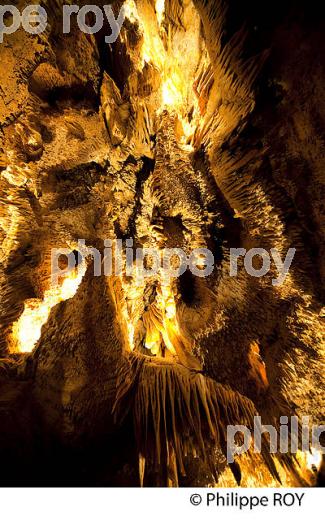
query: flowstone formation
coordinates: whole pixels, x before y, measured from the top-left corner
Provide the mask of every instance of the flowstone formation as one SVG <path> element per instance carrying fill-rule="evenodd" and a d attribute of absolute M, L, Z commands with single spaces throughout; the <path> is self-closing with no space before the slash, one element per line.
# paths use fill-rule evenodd
<path fill-rule="evenodd" d="M 292 6 L 274 2 L 266 9 L 257 2 L 190 0 L 131 0 L 111 2 L 116 18 L 123 6 L 126 16 L 116 43 L 107 44 L 108 24 L 97 34 L 85 35 L 71 16 L 71 33 L 62 35 L 62 1 L 44 2 L 48 15 L 48 29 L 40 35 L 30 35 L 21 28 L 1 43 L 0 156 L 0 355 L 0 450 L 4 468 L 1 483 L 26 485 L 271 486 L 313 485 L 322 478 L 320 451 L 269 454 L 267 435 L 263 437 L 261 454 L 250 451 L 227 464 L 227 425 L 241 424 L 254 431 L 254 416 L 279 429 L 281 416 L 309 417 L 310 424 L 320 425 L 324 419 L 324 144 L 321 138 L 324 125 L 323 72 L 319 58 L 324 47 L 320 17 L 302 4 Z M 208 277 L 195 276 L 188 268 L 180 277 L 166 280 L 160 272 L 139 282 L 135 258 L 131 270 L 106 276 L 102 269 L 107 243 L 120 240 L 123 260 L 128 250 L 180 248 L 188 255 L 198 248 L 210 249 L 215 267 Z M 275 248 L 284 259 L 289 248 L 296 248 L 294 260 L 282 285 L 274 285 L 275 266 L 262 278 L 251 277 L 239 258 L 237 276 L 229 276 L 230 248 Z M 69 252 L 77 266 L 52 285 L 51 252 L 62 248 Z M 100 259 L 98 276 L 94 276 L 97 249 Z M 198 275 L 204 266 L 197 256 L 195 265 Z M 92 254 L 82 255 L 80 239 Z M 59 259 L 63 273 L 68 258 Z M 27 4 L 22 0 L 16 3 L 21 10 Z"/>

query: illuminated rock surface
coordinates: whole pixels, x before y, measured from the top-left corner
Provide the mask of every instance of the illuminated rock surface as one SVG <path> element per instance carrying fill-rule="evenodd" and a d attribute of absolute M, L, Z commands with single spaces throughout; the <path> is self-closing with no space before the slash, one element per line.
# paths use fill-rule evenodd
<path fill-rule="evenodd" d="M 229 468 L 225 461 L 225 430 L 228 422 L 252 426 L 253 415 L 261 415 L 263 424 L 279 424 L 280 415 L 308 416 L 314 425 L 324 422 L 324 113 L 323 28 L 316 8 L 303 1 L 291 7 L 284 2 L 226 2 L 205 0 L 125 1 L 126 17 L 118 41 L 108 46 L 102 38 L 111 31 L 108 26 L 96 36 L 85 36 L 73 23 L 71 34 L 62 36 L 62 2 L 57 0 L 48 4 L 49 29 L 41 36 L 30 36 L 21 29 L 1 43 L 0 152 L 0 452 L 3 463 L 1 483 L 33 485 L 225 485 L 264 486 L 281 485 L 316 484 L 315 470 L 322 464 L 318 453 L 298 455 L 298 464 L 290 457 L 244 456 Z M 51 284 L 51 248 L 68 248 L 72 255 L 78 252 L 78 238 L 103 253 L 105 240 L 133 238 L 134 247 L 181 248 L 188 254 L 195 248 L 209 248 L 215 256 L 215 270 L 207 279 L 193 276 L 189 271 L 166 286 L 158 275 L 136 286 L 135 276 L 94 277 L 90 259 L 53 288 Z M 295 259 L 282 287 L 272 286 L 273 271 L 262 278 L 253 278 L 241 268 L 237 277 L 229 277 L 229 247 L 277 249 L 284 258 L 289 247 L 296 248 Z M 113 2 L 117 14 L 123 2 Z"/>

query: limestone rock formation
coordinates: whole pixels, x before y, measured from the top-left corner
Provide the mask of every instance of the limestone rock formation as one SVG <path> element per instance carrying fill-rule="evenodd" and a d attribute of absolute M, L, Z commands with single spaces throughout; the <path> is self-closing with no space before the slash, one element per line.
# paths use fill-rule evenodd
<path fill-rule="evenodd" d="M 23 28 L 5 37 L 0 47 L 1 84 L 0 111 L 0 451 L 4 466 L 1 483 L 19 485 L 197 485 L 230 486 L 315 485 L 316 451 L 269 455 L 265 438 L 260 456 L 250 452 L 227 465 L 227 424 L 242 424 L 253 431 L 255 415 L 264 423 L 279 428 L 281 416 L 308 416 L 312 425 L 324 422 L 324 254 L 324 112 L 323 27 L 316 7 L 307 2 L 242 2 L 235 0 L 130 0 L 110 2 L 116 17 L 123 7 L 125 19 L 116 43 L 104 43 L 111 30 L 107 21 L 97 34 L 84 34 L 72 16 L 70 34 L 62 34 L 62 0 L 43 2 L 48 14 L 48 27 L 41 35 L 28 34 Z M 210 249 L 215 267 L 208 277 L 195 276 L 189 269 L 166 282 L 160 272 L 138 282 L 136 262 L 132 258 L 130 271 L 104 276 L 104 259 L 113 240 L 122 240 L 121 254 L 124 259 L 129 245 L 138 250 L 180 248 L 189 256 L 194 249 Z M 252 277 L 239 257 L 237 276 L 230 276 L 230 248 L 276 250 L 283 260 L 291 247 L 296 250 L 289 272 L 280 286 L 272 283 L 277 274 L 275 263 L 264 277 Z M 68 252 L 58 263 L 63 274 L 69 259 L 76 265 L 53 285 L 53 249 Z M 27 2 L 19 0 L 16 5 L 22 10 Z M 204 267 L 197 257 L 197 272 Z M 95 1 L 101 9 L 107 2 Z M 86 23 L 95 23 L 90 14 Z"/>

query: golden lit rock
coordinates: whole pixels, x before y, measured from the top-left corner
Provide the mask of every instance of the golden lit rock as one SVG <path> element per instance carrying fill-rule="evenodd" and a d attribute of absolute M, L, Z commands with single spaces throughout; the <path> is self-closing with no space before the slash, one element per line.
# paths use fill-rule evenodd
<path fill-rule="evenodd" d="M 126 16 L 116 42 L 105 44 L 105 30 L 92 35 L 81 32 L 73 16 L 70 34 L 62 34 L 62 1 L 46 2 L 50 26 L 42 35 L 32 35 L 23 30 L 6 36 L 1 48 L 0 130 L 0 389 L 4 394 L 4 417 L 12 417 L 12 425 L 0 425 L 0 453 L 4 463 L 3 476 L 14 475 L 13 484 L 44 485 L 67 485 L 259 487 L 319 485 L 324 482 L 324 459 L 318 446 L 290 444 L 286 453 L 269 453 L 266 434 L 262 437 L 260 454 L 252 450 L 227 462 L 227 426 L 241 424 L 253 434 L 256 416 L 280 435 L 281 418 L 311 419 L 308 428 L 324 422 L 324 244 L 321 236 L 324 231 L 323 74 L 319 59 L 323 45 L 320 17 L 303 5 L 266 6 L 248 3 L 243 10 L 232 0 L 128 0 L 112 3 L 115 16 L 123 3 Z M 255 248 L 270 253 L 270 268 L 261 278 L 248 273 L 246 253 Z M 182 250 L 188 264 L 180 275 L 167 277 L 164 252 Z M 280 263 L 293 247 L 296 253 L 282 284 L 273 284 Z M 57 284 L 52 284 L 54 250 L 66 251 L 57 265 L 62 273 Z M 246 251 L 237 261 L 237 275 L 230 274 L 232 249 Z M 169 256 L 169 270 L 181 269 L 183 257 Z M 206 250 L 213 256 L 213 270 L 202 277 L 207 265 Z M 23 454 L 20 461 L 9 439 L 13 435 Z M 289 437 L 294 444 L 294 422 L 288 421 Z M 257 271 L 263 258 L 253 258 L 250 266 Z M 77 264 L 69 271 L 65 271 L 72 257 Z M 32 468 L 27 480 L 22 468 Z"/>

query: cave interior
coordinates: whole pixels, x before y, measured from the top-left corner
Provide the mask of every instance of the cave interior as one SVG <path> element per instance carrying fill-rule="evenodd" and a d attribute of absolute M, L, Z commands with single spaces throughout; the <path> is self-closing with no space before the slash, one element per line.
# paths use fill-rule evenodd
<path fill-rule="evenodd" d="M 62 0 L 45 1 L 49 23 L 46 32 L 33 36 L 21 28 L 0 44 L 0 434 L 1 486 L 200 486 L 227 487 L 316 486 L 324 483 L 324 461 L 318 450 L 270 454 L 264 435 L 260 454 L 250 451 L 227 463 L 227 424 L 242 424 L 252 431 L 255 417 L 279 430 L 281 416 L 309 417 L 314 425 L 324 422 L 324 276 L 325 272 L 324 149 L 324 26 L 320 3 L 310 1 L 168 0 L 120 0 L 109 2 L 116 16 L 124 8 L 125 19 L 115 43 L 104 41 L 111 29 L 106 18 L 99 33 L 84 34 L 72 16 L 70 34 L 62 34 Z M 214 260 L 214 272 L 203 278 L 189 271 L 166 281 L 160 272 L 139 282 L 134 257 L 131 272 L 94 276 L 95 250 L 102 256 L 114 240 L 122 240 L 122 256 L 126 254 L 126 242 L 139 250 L 181 248 L 188 256 L 194 249 L 210 249 Z M 283 259 L 290 248 L 295 248 L 294 260 L 282 285 L 273 285 L 277 270 L 273 261 L 265 277 L 250 277 L 239 258 L 237 277 L 229 274 L 230 248 L 277 250 Z M 52 285 L 53 249 L 69 251 L 58 258 L 62 276 Z M 88 253 L 82 254 L 79 240 L 83 240 Z M 27 2 L 18 0 L 16 5 L 22 9 Z M 95 24 L 89 12 L 86 23 Z M 197 257 L 196 270 L 204 268 Z M 76 267 L 66 268 L 70 258 Z"/>

